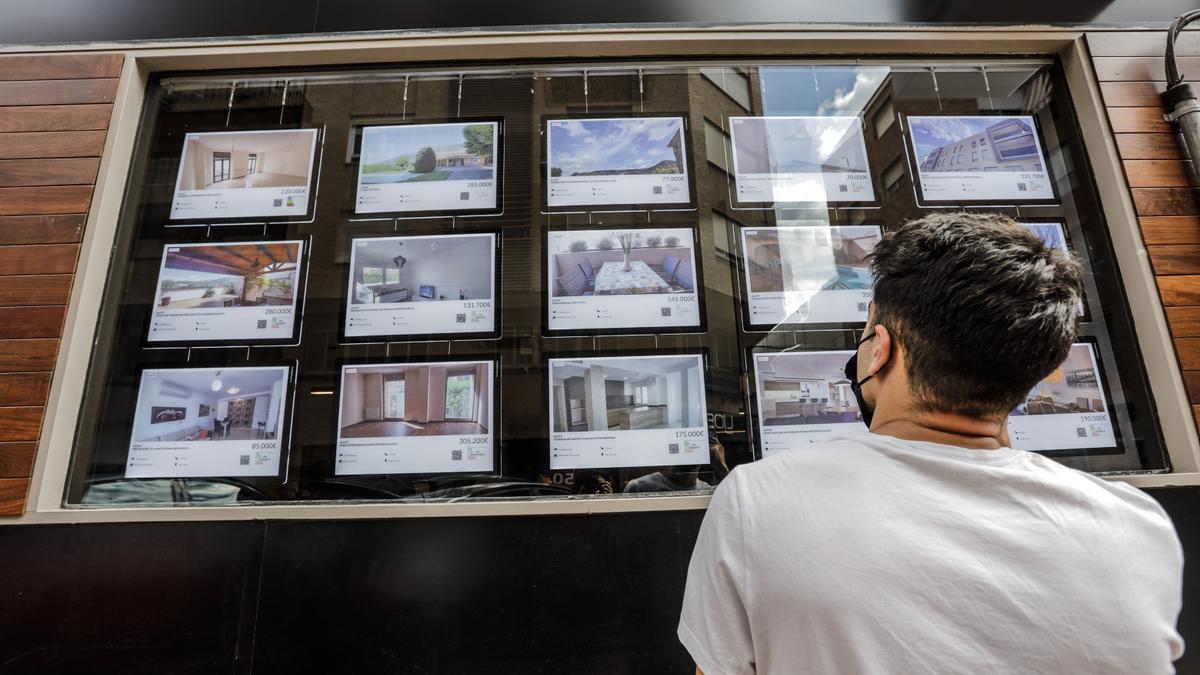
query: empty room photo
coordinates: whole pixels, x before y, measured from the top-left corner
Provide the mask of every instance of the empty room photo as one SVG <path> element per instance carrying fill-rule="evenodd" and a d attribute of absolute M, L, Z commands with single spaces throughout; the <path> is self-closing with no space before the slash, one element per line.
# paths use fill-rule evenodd
<path fill-rule="evenodd" d="M 553 431 L 570 432 L 702 427 L 705 423 L 705 394 L 700 358 L 696 356 L 654 356 L 551 361 Z"/>
<path fill-rule="evenodd" d="M 1091 345 L 1080 343 L 1072 346 L 1064 363 L 1038 384 L 1013 414 L 1018 415 L 1043 415 L 1077 413 L 1099 413 L 1106 412 L 1105 398 L 1101 386 L 1100 377 L 1095 363 Z"/>
<path fill-rule="evenodd" d="M 164 254 L 155 306 L 164 309 L 184 309 L 279 305 L 291 305 L 295 297 L 301 242 L 168 246 Z"/>
<path fill-rule="evenodd" d="M 203 368 L 146 370 L 143 374 L 135 414 L 133 437 L 134 443 L 186 441 L 278 439 L 280 419 L 288 372 L 286 367 L 212 369 Z"/>
<path fill-rule="evenodd" d="M 418 236 L 355 240 L 352 260 L 352 280 L 351 303 L 366 304 L 455 300 L 490 300 L 493 296 L 494 274 L 494 235 L 479 235 Z"/>
<path fill-rule="evenodd" d="M 463 362 L 430 364 L 395 364 L 372 366 L 348 366 L 344 368 L 341 395 L 340 438 L 372 438 L 487 434 L 491 424 L 491 362 Z"/>
<path fill-rule="evenodd" d="M 316 135 L 316 129 L 295 130 L 189 134 L 186 141 L 176 190 L 183 191 L 289 187 L 308 187 Z"/>
<path fill-rule="evenodd" d="M 758 399 L 761 407 L 760 418 L 765 426 L 781 426 L 859 422 L 861 415 L 843 368 L 851 352 L 834 352 L 795 352 L 770 355 L 756 355 Z"/>
<path fill-rule="evenodd" d="M 881 228 L 874 226 L 828 226 L 746 230 L 742 231 L 750 290 L 756 293 L 813 290 L 871 289 L 873 284 L 867 257 L 882 237 Z"/>
<path fill-rule="evenodd" d="M 550 234 L 550 274 L 553 281 L 552 292 L 555 297 L 602 295 L 692 293 L 695 289 L 691 230 L 685 229 L 660 230 L 589 230 L 570 232 L 555 232 Z"/>

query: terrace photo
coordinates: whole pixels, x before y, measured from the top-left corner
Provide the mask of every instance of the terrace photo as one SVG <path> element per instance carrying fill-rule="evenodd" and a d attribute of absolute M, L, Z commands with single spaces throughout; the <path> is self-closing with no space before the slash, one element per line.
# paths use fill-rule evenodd
<path fill-rule="evenodd" d="M 881 227 L 873 226 L 820 226 L 814 227 L 766 228 L 743 231 L 744 257 L 750 291 L 756 293 L 833 290 L 869 290 L 874 286 L 867 257 L 882 237 Z"/>
<path fill-rule="evenodd" d="M 165 250 L 155 302 L 155 308 L 170 310 L 292 305 L 295 300 L 301 241 L 246 244 L 226 244 L 170 246 Z"/>
<path fill-rule="evenodd" d="M 308 187 L 317 132 L 313 129 L 293 130 L 187 134 L 177 184 L 177 191 L 188 191 L 294 187 Z"/>
<path fill-rule="evenodd" d="M 549 265 L 553 297 L 687 293 L 695 293 L 694 257 L 692 231 L 687 229 L 665 229 L 661 230 L 586 230 L 570 232 L 552 232 L 549 236 Z"/>
<path fill-rule="evenodd" d="M 351 273 L 352 289 L 350 301 L 354 305 L 389 303 L 428 302 L 447 300 L 487 300 L 493 297 L 494 234 L 475 235 L 420 236 L 364 239 L 354 240 Z"/>
<path fill-rule="evenodd" d="M 806 425 L 861 422 L 861 413 L 843 370 L 851 352 L 790 352 L 771 355 L 755 355 L 757 370 L 757 388 L 762 424 L 766 426 Z"/>
<path fill-rule="evenodd" d="M 594 358 L 575 360 L 556 360 L 551 363 L 552 427 L 555 432 L 570 432 L 684 428 L 704 427 L 706 414 L 705 393 L 700 356 L 654 356 L 650 357 Z"/>
<path fill-rule="evenodd" d="M 361 156 L 360 184 L 380 184 L 449 181 L 488 180 L 495 176 L 494 152 L 498 125 L 493 122 L 482 123 L 426 124 L 364 128 Z"/>
<path fill-rule="evenodd" d="M 1042 172 L 1044 168 L 1042 156 L 1032 118 L 1022 116 L 918 117 L 908 117 L 912 140 L 921 172 L 964 172 L 987 171 L 1014 172 Z"/>
<path fill-rule="evenodd" d="M 367 366 L 347 366 L 343 371 L 339 438 L 388 438 L 414 436 L 476 435 L 488 433 L 491 423 L 491 362 L 464 362 L 460 363 L 406 364 Z"/>
<path fill-rule="evenodd" d="M 675 117 L 650 118 L 557 120 L 548 122 L 549 144 L 549 174 L 551 178 L 567 176 L 645 175 L 667 175 L 686 173 L 683 140 L 682 119 Z"/>

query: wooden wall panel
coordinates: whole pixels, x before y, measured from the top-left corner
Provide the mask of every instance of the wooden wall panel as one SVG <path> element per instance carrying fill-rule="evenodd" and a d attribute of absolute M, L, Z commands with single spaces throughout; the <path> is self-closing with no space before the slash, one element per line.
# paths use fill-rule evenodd
<path fill-rule="evenodd" d="M 19 515 L 23 510 L 79 252 L 79 247 L 105 141 L 123 58 L 121 54 L 0 55 L 0 515 Z"/>
<path fill-rule="evenodd" d="M 1166 31 L 1100 31 L 1087 33 L 1087 41 L 1123 165 L 1160 292 L 1191 404 L 1196 415 L 1200 417 L 1200 186 L 1181 138 L 1163 117 L 1166 112 L 1162 94 L 1166 86 L 1163 59 L 1166 43 Z M 1184 32 L 1176 46 L 1182 72 L 1200 75 L 1200 31 Z"/>

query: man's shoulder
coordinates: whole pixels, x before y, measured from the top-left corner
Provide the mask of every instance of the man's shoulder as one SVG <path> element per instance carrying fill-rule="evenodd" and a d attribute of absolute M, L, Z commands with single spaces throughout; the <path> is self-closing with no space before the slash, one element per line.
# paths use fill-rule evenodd
<path fill-rule="evenodd" d="M 754 486 L 756 490 L 769 483 L 778 483 L 793 486 L 826 483 L 835 478 L 855 475 L 862 471 L 869 471 L 871 465 L 882 459 L 883 455 L 864 433 L 845 436 L 778 453 L 760 460 L 737 466 L 731 474 L 736 477 L 740 489 Z"/>

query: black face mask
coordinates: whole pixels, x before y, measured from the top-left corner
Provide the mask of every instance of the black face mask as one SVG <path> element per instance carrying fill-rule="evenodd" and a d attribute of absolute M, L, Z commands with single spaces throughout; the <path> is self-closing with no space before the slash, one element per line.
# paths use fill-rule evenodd
<path fill-rule="evenodd" d="M 886 364 L 873 374 L 864 377 L 861 381 L 857 379 L 857 371 L 858 349 L 864 344 L 876 336 L 874 332 L 867 337 L 862 339 L 856 344 L 854 353 L 845 365 L 844 375 L 850 382 L 850 387 L 858 406 L 862 420 L 866 426 L 870 428 L 874 412 L 874 408 L 868 405 L 863 396 L 861 386 L 877 374 L 882 371 Z"/>

